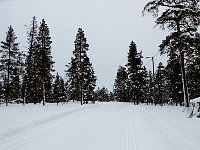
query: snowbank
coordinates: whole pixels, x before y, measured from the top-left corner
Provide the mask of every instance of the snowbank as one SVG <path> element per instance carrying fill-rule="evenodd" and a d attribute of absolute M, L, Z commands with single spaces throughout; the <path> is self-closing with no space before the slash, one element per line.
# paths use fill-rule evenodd
<path fill-rule="evenodd" d="M 192 109 L 193 116 L 195 116 L 199 118 L 200 116 L 200 97 L 190 100 L 191 105 Z"/>

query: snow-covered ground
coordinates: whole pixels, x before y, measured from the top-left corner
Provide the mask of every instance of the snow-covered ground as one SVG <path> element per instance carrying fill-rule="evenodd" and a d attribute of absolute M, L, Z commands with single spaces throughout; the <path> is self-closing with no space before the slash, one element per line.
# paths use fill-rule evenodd
<path fill-rule="evenodd" d="M 186 118 L 184 113 L 182 112 L 183 108 L 172 106 L 150 106 L 142 105 L 136 106 L 126 103 L 115 103 L 99 103 L 80 106 L 80 104 L 73 104 L 56 106 L 55 104 L 49 104 L 44 107 L 40 105 L 29 105 L 25 106 L 19 105 L 11 105 L 7 107 L 0 105 L 0 150 L 199 150 L 200 144 L 200 119 L 196 118 Z"/>

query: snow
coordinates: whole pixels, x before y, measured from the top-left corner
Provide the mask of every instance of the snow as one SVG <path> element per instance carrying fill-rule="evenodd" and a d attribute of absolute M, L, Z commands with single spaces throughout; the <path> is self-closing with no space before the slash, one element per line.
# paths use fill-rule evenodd
<path fill-rule="evenodd" d="M 198 117 L 200 117 L 200 97 L 190 100 L 190 102 L 193 108 L 191 108 L 192 110 L 192 115 Z"/>
<path fill-rule="evenodd" d="M 191 103 L 200 103 L 200 97 L 190 100 Z"/>
<path fill-rule="evenodd" d="M 49 104 L 45 106 L 37 105 L 28 105 L 24 106 L 20 105 L 11 105 L 7 107 L 0 104 L 0 150 L 36 150 L 40 149 L 47 150 L 109 150 L 185 150 L 199 150 L 200 144 L 200 120 L 197 118 L 186 118 L 183 112 L 183 108 L 176 106 L 165 106 L 141 105 L 136 106 L 129 103 L 100 103 L 84 105 L 82 106 L 77 103 L 73 103 L 56 106 L 56 104 Z"/>

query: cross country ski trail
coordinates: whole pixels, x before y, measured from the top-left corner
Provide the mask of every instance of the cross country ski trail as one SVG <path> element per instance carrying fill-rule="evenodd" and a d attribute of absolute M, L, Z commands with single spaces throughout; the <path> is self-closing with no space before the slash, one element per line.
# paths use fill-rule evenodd
<path fill-rule="evenodd" d="M 67 108 L 59 112 L 55 106 L 56 113 L 51 115 L 46 115 L 46 117 L 38 119 L 33 122 L 27 123 L 27 126 L 21 126 L 25 129 L 17 131 L 17 128 L 13 128 L 12 132 L 6 130 L 0 134 L 0 150 L 39 150 L 37 149 L 60 150 L 66 149 L 75 150 L 148 150 L 192 150 L 198 150 L 200 145 L 198 140 L 200 137 L 200 129 L 198 128 L 200 124 L 199 120 L 194 120 L 181 118 L 181 116 L 171 112 L 171 107 L 165 107 L 161 108 L 149 106 L 134 106 L 133 104 L 125 103 L 99 103 L 91 105 L 86 105 L 83 107 L 76 107 L 67 110 Z M 190 129 L 185 131 L 184 125 Z M 38 115 L 37 112 L 33 110 L 34 115 Z M 23 113 L 19 111 L 16 110 L 15 113 Z M 195 130 L 192 130 L 191 127 L 195 127 Z M 2 116 L 1 113 L 0 118 L 6 118 Z M 18 119 L 20 119 L 20 115 L 18 114 Z M 5 116 L 9 118 L 9 115 Z"/>

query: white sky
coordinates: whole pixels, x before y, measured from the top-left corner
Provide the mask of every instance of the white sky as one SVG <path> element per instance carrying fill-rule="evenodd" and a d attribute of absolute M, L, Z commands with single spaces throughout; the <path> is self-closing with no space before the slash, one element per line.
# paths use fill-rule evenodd
<path fill-rule="evenodd" d="M 74 42 L 79 26 L 85 31 L 86 38 L 90 46 L 88 53 L 96 73 L 98 79 L 97 86 L 104 86 L 111 90 L 114 82 L 119 65 L 125 65 L 127 62 L 127 56 L 129 45 L 132 40 L 137 43 L 138 51 L 142 51 L 143 56 L 154 56 L 158 51 L 158 47 L 162 40 L 165 36 L 166 32 L 154 27 L 154 19 L 149 15 L 142 17 L 142 10 L 146 3 L 151 0 L 0 0 L 0 16 L 1 20 L 0 25 L 0 42 L 5 40 L 7 30 L 9 25 L 12 25 L 18 38 L 17 42 L 20 42 L 20 49 L 26 51 L 27 44 L 26 41 L 26 29 L 24 25 L 29 25 L 33 15 L 37 17 L 38 24 L 44 18 L 50 29 L 50 34 L 52 38 L 52 50 L 53 60 L 56 62 L 54 68 L 58 73 L 64 77 L 64 70 L 66 70 L 65 65 L 69 63 L 72 56 L 72 52 L 74 49 Z M 160 61 L 166 61 L 166 55 L 165 57 L 157 55 L 155 59 L 155 68 Z M 146 67 L 151 70 L 153 65 L 150 62 Z M 144 66 L 150 60 L 144 59 Z"/>

